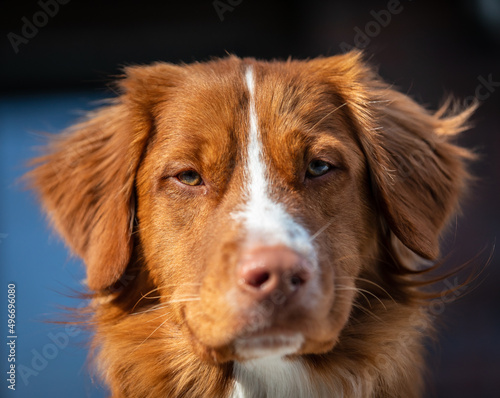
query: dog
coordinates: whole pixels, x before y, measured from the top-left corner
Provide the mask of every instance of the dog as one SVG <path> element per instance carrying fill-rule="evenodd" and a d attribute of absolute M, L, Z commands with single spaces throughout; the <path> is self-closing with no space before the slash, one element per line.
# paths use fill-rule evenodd
<path fill-rule="evenodd" d="M 420 397 L 424 388 L 425 339 L 433 334 L 432 322 L 424 309 L 426 304 L 424 261 L 439 258 L 439 238 L 457 209 L 469 180 L 467 165 L 474 155 L 453 143 L 454 136 L 465 129 L 475 106 L 459 110 L 450 99 L 436 112 L 430 112 L 383 81 L 358 51 L 310 60 L 265 61 L 233 56 L 202 63 L 176 65 L 165 63 L 127 67 L 117 83 L 119 95 L 80 123 L 51 138 L 45 154 L 37 158 L 29 177 L 49 218 L 72 252 L 83 259 L 87 272 L 86 286 L 93 296 L 87 310 L 94 333 L 92 343 L 94 363 L 113 398 L 161 397 L 274 398 L 307 397 Z"/>

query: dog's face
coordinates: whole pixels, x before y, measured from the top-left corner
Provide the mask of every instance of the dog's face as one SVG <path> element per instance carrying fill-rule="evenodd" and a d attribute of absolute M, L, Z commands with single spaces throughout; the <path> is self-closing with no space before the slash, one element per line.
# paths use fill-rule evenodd
<path fill-rule="evenodd" d="M 139 234 L 144 257 L 165 301 L 179 302 L 175 307 L 179 321 L 202 349 L 208 350 L 213 357 L 228 359 L 276 353 L 321 352 L 332 347 L 348 317 L 354 294 L 354 281 L 362 265 L 369 257 L 376 225 L 363 154 L 352 135 L 343 107 L 345 103 L 305 67 L 293 68 L 280 65 L 263 70 L 259 64 L 244 67 L 236 62 L 229 72 L 207 73 L 202 69 L 177 86 L 171 97 L 155 110 L 161 116 L 156 123 L 155 135 L 139 168 L 137 180 L 137 214 Z"/>
<path fill-rule="evenodd" d="M 388 88 L 362 62 L 358 53 L 324 59 L 267 63 L 234 58 L 184 66 L 160 65 L 130 68 L 121 84 L 124 93 L 112 106 L 105 108 L 58 142 L 31 175 L 55 224 L 68 243 L 87 262 L 89 288 L 103 293 L 121 277 L 133 257 L 134 266 L 147 269 L 162 311 L 169 314 L 167 327 L 176 324 L 201 358 L 222 362 L 267 356 L 326 352 L 335 345 L 353 310 L 361 280 L 375 279 L 381 290 L 386 282 L 382 246 L 396 245 L 393 252 L 412 251 L 426 258 L 436 257 L 439 233 L 454 208 L 466 174 L 461 163 L 468 153 L 448 143 L 446 137 L 458 131 L 469 114 L 446 119 L 428 113 L 407 97 Z"/>

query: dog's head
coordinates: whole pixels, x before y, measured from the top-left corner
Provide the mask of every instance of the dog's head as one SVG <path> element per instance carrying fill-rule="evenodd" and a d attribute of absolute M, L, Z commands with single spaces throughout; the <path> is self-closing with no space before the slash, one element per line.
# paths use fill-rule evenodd
<path fill-rule="evenodd" d="M 460 130 L 471 111 L 448 116 L 443 111 L 432 114 L 381 81 L 356 52 L 345 55 L 308 61 L 262 62 L 234 57 L 205 63 L 178 66 L 163 64 L 126 68 L 126 75 L 119 83 L 123 93 L 112 103 L 56 139 L 30 176 L 54 225 L 74 252 L 87 264 L 89 289 L 107 294 L 131 264 L 147 271 L 162 312 L 169 312 L 170 323 L 178 325 L 200 356 L 222 361 L 263 356 L 326 352 L 335 345 L 350 316 L 361 281 L 369 279 L 383 290 L 389 283 L 388 275 L 403 263 L 380 260 L 413 252 L 426 259 L 437 258 L 439 234 L 455 208 L 466 177 L 463 164 L 469 153 L 448 142 Z"/>

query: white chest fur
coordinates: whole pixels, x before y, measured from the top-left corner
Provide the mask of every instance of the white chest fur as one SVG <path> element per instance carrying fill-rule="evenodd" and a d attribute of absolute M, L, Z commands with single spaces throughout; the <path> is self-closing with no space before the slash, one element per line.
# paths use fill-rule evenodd
<path fill-rule="evenodd" d="M 313 383 L 309 373 L 303 363 L 299 360 L 286 360 L 280 357 L 266 357 L 266 358 L 250 361 L 243 363 L 235 363 L 234 368 L 235 385 L 230 398 L 299 398 L 326 397 L 331 398 L 342 395 L 332 395 L 332 392 L 326 392 L 326 386 L 319 383 Z"/>

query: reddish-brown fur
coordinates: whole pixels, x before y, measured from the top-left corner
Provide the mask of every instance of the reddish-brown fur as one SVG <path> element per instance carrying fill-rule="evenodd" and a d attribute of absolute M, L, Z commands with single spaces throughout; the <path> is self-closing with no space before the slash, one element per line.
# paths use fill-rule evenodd
<path fill-rule="evenodd" d="M 383 82 L 357 53 L 308 61 L 262 62 L 234 57 L 205 63 L 177 66 L 162 63 L 129 68 L 119 84 L 123 93 L 109 105 L 51 141 L 47 154 L 39 159 L 30 177 L 52 222 L 72 250 L 86 261 L 89 287 L 96 294 L 90 309 L 95 332 L 94 343 L 99 370 L 115 397 L 227 397 L 233 386 L 233 361 L 239 359 L 231 341 L 250 327 L 256 305 L 236 296 L 242 312 L 234 315 L 224 294 L 236 283 L 233 272 L 241 254 L 241 233 L 230 214 L 241 201 L 245 150 L 248 130 L 248 96 L 243 77 L 245 66 L 252 65 L 256 78 L 256 103 L 266 161 L 272 173 L 273 195 L 312 234 L 327 226 L 315 239 L 321 272 L 323 300 L 307 313 L 297 313 L 292 325 L 308 337 L 299 353 L 314 383 L 327 384 L 332 392 L 342 391 L 346 397 L 418 397 L 422 392 L 423 338 L 432 332 L 412 270 L 418 261 L 411 251 L 429 260 L 439 256 L 439 236 L 456 207 L 468 177 L 463 163 L 473 155 L 449 142 L 464 126 L 473 109 L 451 113 L 447 104 L 434 115 Z M 323 152 L 340 167 L 326 179 L 303 182 L 304 162 Z M 184 168 L 195 168 L 210 184 L 192 190 L 173 183 L 170 178 Z"/>

